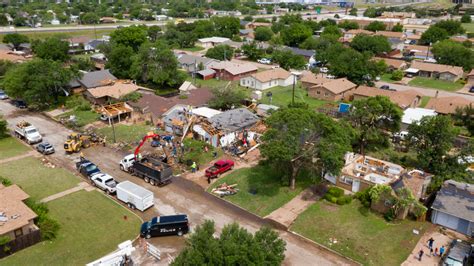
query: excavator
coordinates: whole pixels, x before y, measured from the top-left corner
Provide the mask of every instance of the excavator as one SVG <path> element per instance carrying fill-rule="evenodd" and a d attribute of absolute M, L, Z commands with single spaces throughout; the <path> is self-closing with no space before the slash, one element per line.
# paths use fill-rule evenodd
<path fill-rule="evenodd" d="M 148 133 L 148 134 L 144 136 L 135 150 L 134 153 L 135 160 L 139 159 L 140 155 L 140 150 L 141 148 L 148 139 L 158 140 L 162 137 L 158 134 L 151 132 Z M 165 163 L 173 165 L 171 164 L 173 164 L 172 159 L 173 159 L 171 155 L 170 157 L 170 153 L 171 151 L 167 148 L 169 147 L 161 146 L 162 152 L 163 150 L 164 156 L 160 159 Z"/>

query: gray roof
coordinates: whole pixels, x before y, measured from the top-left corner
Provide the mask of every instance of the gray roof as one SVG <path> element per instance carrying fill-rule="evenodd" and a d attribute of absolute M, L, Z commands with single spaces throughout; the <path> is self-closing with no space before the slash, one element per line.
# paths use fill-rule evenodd
<path fill-rule="evenodd" d="M 99 39 L 94 39 L 96 40 L 92 40 L 87 43 L 90 46 L 94 49 L 97 49 L 99 45 L 108 43 L 107 41 Z"/>
<path fill-rule="evenodd" d="M 212 116 L 209 120 L 216 129 L 222 130 L 228 132 L 232 132 L 240 130 L 251 126 L 258 122 L 259 120 L 257 116 L 245 108 L 238 108 L 223 112 L 223 113 Z"/>
<path fill-rule="evenodd" d="M 297 55 L 301 55 L 307 57 L 311 57 L 316 54 L 314 50 L 309 50 L 303 49 L 292 47 L 287 47 L 285 48 L 291 51 L 295 54 Z"/>
<path fill-rule="evenodd" d="M 432 206 L 432 209 L 469 221 L 474 222 L 474 186 L 464 183 L 457 182 L 452 180 L 446 180 L 441 189 L 437 193 L 436 198 Z"/>
<path fill-rule="evenodd" d="M 187 67 L 189 71 L 194 71 L 194 67 L 196 63 L 198 65 L 201 63 L 205 66 L 212 62 L 217 61 L 217 60 L 205 57 L 191 55 L 185 54 L 180 56 L 179 56 L 177 60 L 178 60 L 179 64 L 183 66 L 187 66 Z"/>
<path fill-rule="evenodd" d="M 241 29 L 239 30 L 240 34 L 244 34 L 245 35 L 250 33 L 252 31 L 250 30 L 245 29 Z"/>
<path fill-rule="evenodd" d="M 203 70 L 197 72 L 197 73 L 203 76 L 206 76 L 211 75 L 216 73 L 217 72 L 212 69 L 205 69 Z"/>
<path fill-rule="evenodd" d="M 118 79 L 110 73 L 108 69 L 104 69 L 106 70 L 95 71 L 86 73 L 83 74 L 82 78 L 77 81 L 81 84 L 81 85 L 87 89 L 98 87 L 104 85 L 110 81 L 114 81 Z"/>
<path fill-rule="evenodd" d="M 240 20 L 240 24 L 241 26 L 245 26 L 250 23 L 250 21 Z"/>

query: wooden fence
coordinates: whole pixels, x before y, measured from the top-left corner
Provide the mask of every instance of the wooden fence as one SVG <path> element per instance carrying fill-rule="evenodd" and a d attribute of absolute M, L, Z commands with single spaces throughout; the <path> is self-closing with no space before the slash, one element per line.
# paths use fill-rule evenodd
<path fill-rule="evenodd" d="M 40 230 L 36 230 L 26 235 L 21 236 L 0 247 L 0 258 L 2 258 L 21 250 L 33 245 L 41 241 L 41 235 Z"/>

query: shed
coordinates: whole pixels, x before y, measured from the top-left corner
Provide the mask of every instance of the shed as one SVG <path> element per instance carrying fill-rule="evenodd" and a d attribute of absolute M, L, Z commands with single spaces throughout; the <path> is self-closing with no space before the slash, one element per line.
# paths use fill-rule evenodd
<path fill-rule="evenodd" d="M 214 78 L 214 77 L 216 73 L 217 72 L 212 69 L 203 69 L 205 70 L 198 71 L 197 74 L 204 80 L 208 80 Z"/>
<path fill-rule="evenodd" d="M 411 124 L 415 123 L 421 120 L 423 117 L 428 116 L 436 116 L 437 114 L 434 110 L 422 108 L 407 108 L 404 112 L 402 119 L 402 124 L 406 127 Z"/>

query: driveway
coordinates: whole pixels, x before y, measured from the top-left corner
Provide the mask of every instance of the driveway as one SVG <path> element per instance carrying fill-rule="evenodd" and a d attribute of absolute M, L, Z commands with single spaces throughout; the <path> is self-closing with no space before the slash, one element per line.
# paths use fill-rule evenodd
<path fill-rule="evenodd" d="M 217 231 L 221 231 L 225 224 L 237 222 L 251 232 L 255 232 L 262 226 L 267 225 L 264 220 L 207 193 L 199 185 L 180 177 L 176 177 L 171 184 L 164 187 L 153 187 L 138 178 L 121 171 L 118 166 L 118 162 L 126 154 L 109 147 L 96 146 L 83 151 L 86 157 L 97 164 L 103 172 L 109 173 L 119 181 L 129 180 L 142 186 L 154 192 L 155 200 L 155 206 L 144 212 L 135 212 L 145 220 L 157 215 L 184 213 L 188 214 L 192 228 L 208 219 L 215 221 Z M 20 111 L 6 102 L 0 102 L 0 112 L 7 120 L 11 129 L 19 120 L 27 120 L 33 124 L 55 148 L 57 152 L 49 157 L 57 164 L 75 173 L 74 160 L 78 158 L 78 154 L 66 155 L 63 151 L 63 143 L 70 131 L 58 123 L 50 120 L 42 114 Z M 352 263 L 336 254 L 318 247 L 312 243 L 306 241 L 286 231 L 277 231 L 287 244 L 284 265 L 348 265 Z M 162 251 L 162 257 L 176 256 L 185 244 L 185 238 L 173 237 L 154 238 L 150 241 Z M 137 136 L 138 140 L 143 136 Z"/>
<path fill-rule="evenodd" d="M 435 97 L 436 95 L 437 90 L 438 92 L 438 96 L 439 98 L 444 97 L 463 97 L 474 102 L 474 94 L 472 95 L 465 94 L 463 93 L 451 92 L 440 90 L 423 88 L 406 85 L 395 84 L 391 83 L 381 82 L 376 82 L 376 87 L 379 87 L 378 88 L 383 85 L 387 85 L 397 90 L 397 91 L 414 90 L 421 94 L 425 96 Z"/>

